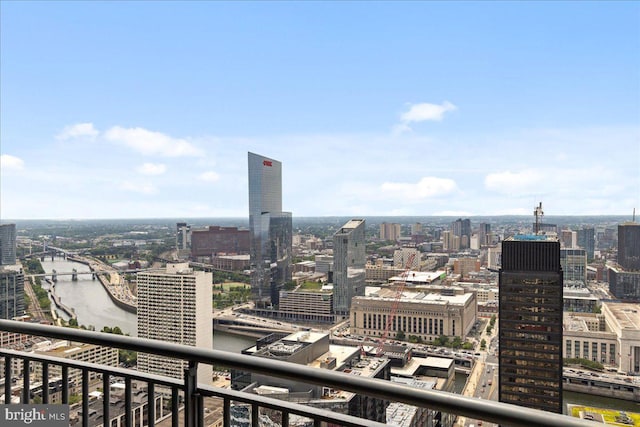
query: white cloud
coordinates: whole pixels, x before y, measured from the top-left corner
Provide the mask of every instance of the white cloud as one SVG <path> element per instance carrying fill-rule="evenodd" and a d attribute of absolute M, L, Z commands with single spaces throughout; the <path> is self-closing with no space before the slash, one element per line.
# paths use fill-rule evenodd
<path fill-rule="evenodd" d="M 164 164 L 145 163 L 136 169 L 140 174 L 147 175 L 160 175 L 166 172 L 167 168 Z"/>
<path fill-rule="evenodd" d="M 155 194 L 159 191 L 151 184 L 145 183 L 133 183 L 125 181 L 120 184 L 120 189 L 129 192 L 144 194 Z"/>
<path fill-rule="evenodd" d="M 388 195 L 392 195 L 400 199 L 409 201 L 412 200 L 419 200 L 431 197 L 439 196 L 454 192 L 458 189 L 455 181 L 446 178 L 428 177 L 424 177 L 416 183 L 400 183 L 386 182 L 382 184 L 381 188 L 382 192 Z"/>
<path fill-rule="evenodd" d="M 118 126 L 114 126 L 104 133 L 106 140 L 120 142 L 132 149 L 146 155 L 158 155 L 166 157 L 197 156 L 203 155 L 200 150 L 185 139 L 174 138 L 159 132 L 152 131 L 142 128 L 125 128 Z"/>
<path fill-rule="evenodd" d="M 536 190 L 538 186 L 543 180 L 543 175 L 539 170 L 527 169 L 517 172 L 507 171 L 488 174 L 485 178 L 484 183 L 486 189 L 504 194 L 521 193 L 528 193 Z"/>
<path fill-rule="evenodd" d="M 424 103 L 414 104 L 410 106 L 409 110 L 401 115 L 401 121 L 406 124 L 411 122 L 434 121 L 440 121 L 443 119 L 445 112 L 453 111 L 457 109 L 455 105 L 445 100 L 441 105 L 436 104 Z"/>
<path fill-rule="evenodd" d="M 220 179 L 220 175 L 217 173 L 213 171 L 208 171 L 199 175 L 199 179 L 206 182 L 216 182 Z"/>
<path fill-rule="evenodd" d="M 77 123 L 77 124 L 66 126 L 55 138 L 59 140 L 64 140 L 77 138 L 86 137 L 93 139 L 98 136 L 99 132 L 98 130 L 94 128 L 93 123 Z"/>
<path fill-rule="evenodd" d="M 0 169 L 3 171 L 18 171 L 24 169 L 24 161 L 18 157 L 6 154 L 2 154 L 0 157 Z"/>

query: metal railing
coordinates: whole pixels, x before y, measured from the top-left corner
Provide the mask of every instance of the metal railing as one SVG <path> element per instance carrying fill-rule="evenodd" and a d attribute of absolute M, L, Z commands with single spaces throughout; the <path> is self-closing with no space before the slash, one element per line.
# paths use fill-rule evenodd
<path fill-rule="evenodd" d="M 323 386 L 394 402 L 399 402 L 461 416 L 498 423 L 502 426 L 590 426 L 589 422 L 571 417 L 508 404 L 477 399 L 439 391 L 419 389 L 388 381 L 357 376 L 270 359 L 132 337 L 16 321 L 0 320 L 0 331 L 12 332 L 66 340 L 171 357 L 187 361 L 189 365 L 182 380 L 125 369 L 6 349 L 0 350 L 0 357 L 4 357 L 4 384 L 5 404 L 11 404 L 12 384 L 12 360 L 23 360 L 21 403 L 31 403 L 29 369 L 34 362 L 42 364 L 42 383 L 48 385 L 50 366 L 60 366 L 62 375 L 61 388 L 61 403 L 69 404 L 69 369 L 81 370 L 82 426 L 89 427 L 89 375 L 94 372 L 102 374 L 103 426 L 111 427 L 110 400 L 110 380 L 115 377 L 124 378 L 124 426 L 131 427 L 135 425 L 132 416 L 132 381 L 141 381 L 147 384 L 147 405 L 144 424 L 153 427 L 156 423 L 156 389 L 162 388 L 170 390 L 171 425 L 177 427 L 181 417 L 185 427 L 204 427 L 204 397 L 222 398 L 222 426 L 232 426 L 232 402 L 242 402 L 250 407 L 251 425 L 257 426 L 260 407 L 281 413 L 281 425 L 286 426 L 292 414 L 311 419 L 316 427 L 324 423 L 357 427 L 387 425 L 368 420 L 309 406 L 250 393 L 204 385 L 196 383 L 197 364 L 222 366 L 247 372 Z M 49 403 L 49 387 L 42 386 L 41 403 Z"/>

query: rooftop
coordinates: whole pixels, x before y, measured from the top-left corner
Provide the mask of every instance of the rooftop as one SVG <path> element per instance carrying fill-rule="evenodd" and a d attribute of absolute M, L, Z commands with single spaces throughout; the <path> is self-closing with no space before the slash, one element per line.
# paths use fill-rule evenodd
<path fill-rule="evenodd" d="M 629 329 L 640 330 L 640 304 L 628 303 L 604 303 L 613 315 L 622 329 Z"/>

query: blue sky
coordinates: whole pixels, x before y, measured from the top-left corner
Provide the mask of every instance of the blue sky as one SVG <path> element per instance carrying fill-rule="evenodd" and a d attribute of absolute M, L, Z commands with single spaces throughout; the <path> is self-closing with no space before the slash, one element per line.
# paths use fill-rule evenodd
<path fill-rule="evenodd" d="M 283 208 L 298 216 L 352 215 L 473 215 L 530 214 L 540 200 L 547 214 L 629 214 L 640 205 L 640 2 L 21 2 L 0 2 L 0 191 L 0 219 L 57 218 L 248 217 L 247 152 L 251 151 L 283 161 Z"/>

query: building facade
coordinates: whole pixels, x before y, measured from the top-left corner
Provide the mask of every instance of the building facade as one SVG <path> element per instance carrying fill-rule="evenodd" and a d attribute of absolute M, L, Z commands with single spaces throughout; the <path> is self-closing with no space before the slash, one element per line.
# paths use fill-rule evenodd
<path fill-rule="evenodd" d="M 620 372 L 632 375 L 640 375 L 640 312 L 637 304 L 603 302 L 601 314 L 585 313 L 565 313 L 564 322 L 564 358 L 581 358 L 599 362 L 605 365 L 615 367 Z"/>
<path fill-rule="evenodd" d="M 629 222 L 618 226 L 618 264 L 624 269 L 628 271 L 640 271 L 640 223 Z"/>
<path fill-rule="evenodd" d="M 191 258 L 196 259 L 203 257 L 210 259 L 220 254 L 230 255 L 233 254 L 249 254 L 249 238 L 250 234 L 249 230 L 242 230 L 235 227 L 210 226 L 205 229 L 195 229 L 191 231 Z"/>
<path fill-rule="evenodd" d="M 464 219 L 459 218 L 451 224 L 451 233 L 455 241 L 455 237 L 459 237 L 459 245 L 458 249 L 466 249 L 470 247 L 471 233 L 471 224 L 470 219 Z"/>
<path fill-rule="evenodd" d="M 400 238 L 401 234 L 401 228 L 400 224 L 394 223 L 389 223 L 383 222 L 385 223 L 380 224 L 379 228 L 380 232 L 380 240 L 387 241 L 396 241 Z"/>
<path fill-rule="evenodd" d="M 393 262 L 394 267 L 402 270 L 406 269 L 419 270 L 421 269 L 421 253 L 415 248 L 410 248 L 404 247 L 394 251 Z M 409 265 L 408 263 L 412 256 L 414 257 Z"/>
<path fill-rule="evenodd" d="M 560 242 L 542 235 L 518 235 L 503 241 L 502 246 L 502 264 L 499 274 L 499 316 L 500 320 L 499 337 L 499 366 L 500 372 L 499 401 L 562 414 L 562 375 L 563 275 L 560 264 Z"/>
<path fill-rule="evenodd" d="M 0 265 L 12 265 L 16 264 L 16 228 L 15 224 L 0 224 Z"/>
<path fill-rule="evenodd" d="M 284 283 L 291 279 L 292 234 L 292 219 L 291 212 L 282 212 L 282 167 L 281 162 L 249 152 L 248 157 L 249 209 L 250 236 L 249 241 L 250 252 L 252 297 L 258 309 L 278 304 L 279 292 L 283 287 Z"/>
<path fill-rule="evenodd" d="M 587 257 L 585 249 L 565 249 L 560 249 L 560 259 L 564 282 L 565 286 L 571 284 L 574 286 L 586 286 L 587 280 Z"/>
<path fill-rule="evenodd" d="M 585 227 L 577 231 L 577 242 L 578 246 L 586 251 L 588 263 L 594 259 L 595 245 L 595 229 L 593 228 Z"/>
<path fill-rule="evenodd" d="M 640 301 L 640 271 L 626 271 L 618 267 L 619 266 L 608 265 L 607 272 L 610 292 L 617 298 L 628 301 Z"/>
<path fill-rule="evenodd" d="M 138 301 L 137 315 L 138 325 L 138 337 L 158 340 L 208 349 L 213 349 L 212 302 L 212 272 L 192 271 L 186 262 L 181 264 L 168 264 L 164 270 L 147 271 L 137 273 Z M 141 371 L 181 379 L 184 375 L 183 371 L 187 366 L 186 362 L 166 357 L 143 353 L 139 353 L 137 369 Z M 211 384 L 212 367 L 205 364 L 198 368 L 198 381 Z"/>
<path fill-rule="evenodd" d="M 10 319 L 24 315 L 25 311 L 24 275 L 22 270 L 18 264 L 13 266 L 4 266 L 0 267 L 0 319 Z"/>
<path fill-rule="evenodd" d="M 476 321 L 477 307 L 475 294 L 460 292 L 455 295 L 443 295 L 435 293 L 421 292 L 417 290 L 403 291 L 398 304 L 395 303 L 397 298 L 397 291 L 393 289 L 381 289 L 366 296 L 353 298 L 351 313 L 351 330 L 353 335 L 363 335 L 373 337 L 382 337 L 389 323 L 389 337 L 395 337 L 401 330 L 406 337 L 414 335 L 428 342 L 442 336 L 465 338 Z"/>
<path fill-rule="evenodd" d="M 365 281 L 365 265 L 366 261 L 365 246 L 365 219 L 351 219 L 333 235 L 334 256 L 333 273 L 334 295 L 334 314 L 341 316 L 348 316 L 351 305 L 352 297 L 364 295 Z"/>

